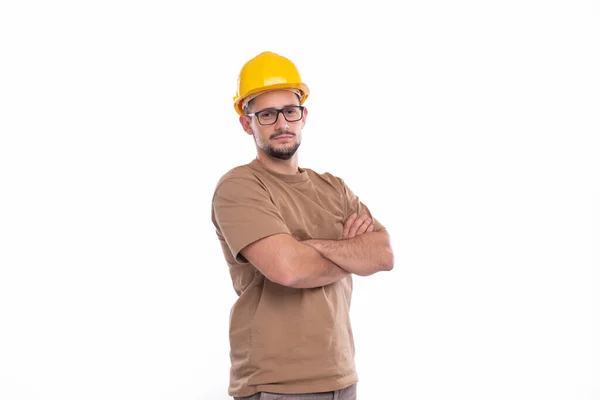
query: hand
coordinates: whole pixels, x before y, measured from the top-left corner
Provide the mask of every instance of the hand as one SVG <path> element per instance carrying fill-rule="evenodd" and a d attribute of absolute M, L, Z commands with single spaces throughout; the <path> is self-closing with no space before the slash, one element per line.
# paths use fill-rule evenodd
<path fill-rule="evenodd" d="M 359 216 L 355 213 L 353 213 L 344 224 L 343 236 L 341 237 L 344 239 L 351 238 L 362 234 L 366 232 L 373 232 L 374 226 L 371 219 L 366 213 Z"/>

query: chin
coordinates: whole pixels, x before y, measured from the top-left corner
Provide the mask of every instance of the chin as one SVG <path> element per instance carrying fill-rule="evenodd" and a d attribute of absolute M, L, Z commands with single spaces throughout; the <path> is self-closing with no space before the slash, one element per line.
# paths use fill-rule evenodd
<path fill-rule="evenodd" d="M 266 153 L 273 157 L 282 160 L 288 160 L 292 158 L 296 153 L 298 149 L 299 145 L 295 145 L 293 146 L 289 146 L 281 148 L 273 147 Z"/>

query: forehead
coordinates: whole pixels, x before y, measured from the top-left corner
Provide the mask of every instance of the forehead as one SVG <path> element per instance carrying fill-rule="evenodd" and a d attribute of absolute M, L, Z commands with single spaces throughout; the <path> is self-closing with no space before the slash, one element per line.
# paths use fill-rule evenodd
<path fill-rule="evenodd" d="M 298 96 L 294 93 L 290 91 L 286 90 L 272 90 L 264 93 L 258 96 L 254 100 L 254 109 L 258 110 L 266 108 L 280 108 L 287 105 L 299 105 L 299 101 Z"/>

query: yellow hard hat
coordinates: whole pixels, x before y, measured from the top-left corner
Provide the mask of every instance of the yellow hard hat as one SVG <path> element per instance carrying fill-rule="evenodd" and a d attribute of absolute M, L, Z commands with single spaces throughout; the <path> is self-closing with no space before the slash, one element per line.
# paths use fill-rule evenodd
<path fill-rule="evenodd" d="M 283 89 L 297 89 L 301 94 L 300 104 L 303 104 L 309 94 L 309 88 L 302 81 L 299 73 L 295 65 L 288 59 L 275 53 L 267 51 L 259 54 L 244 64 L 238 78 L 238 86 L 236 95 L 233 97 L 235 110 L 239 115 L 243 115 L 243 111 L 242 106 L 245 98 L 266 90 Z"/>

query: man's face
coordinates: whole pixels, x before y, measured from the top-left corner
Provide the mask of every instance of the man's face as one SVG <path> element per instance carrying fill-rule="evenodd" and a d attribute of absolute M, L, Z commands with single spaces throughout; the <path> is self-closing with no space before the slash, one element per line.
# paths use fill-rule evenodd
<path fill-rule="evenodd" d="M 247 133 L 253 135 L 256 143 L 257 147 L 270 156 L 279 159 L 286 160 L 293 157 L 301 143 L 301 131 L 305 123 L 306 117 L 306 108 L 300 120 L 293 122 L 289 122 L 284 118 L 283 113 L 278 113 L 277 120 L 273 125 L 261 125 L 256 116 L 240 116 L 240 122 Z M 287 106 L 300 106 L 299 97 L 293 92 L 286 90 L 275 90 L 266 92 L 253 99 L 250 105 L 249 113 L 256 113 L 268 109 L 282 109 Z"/>

